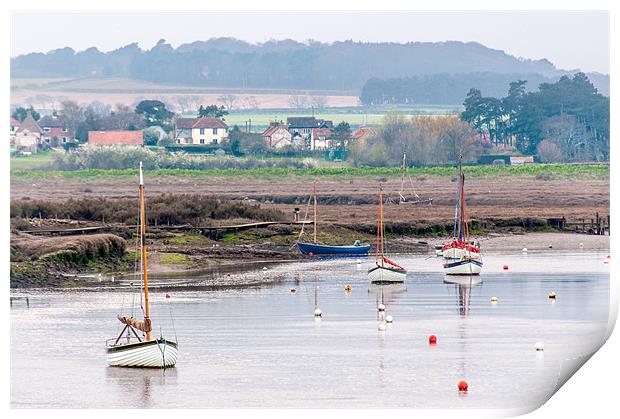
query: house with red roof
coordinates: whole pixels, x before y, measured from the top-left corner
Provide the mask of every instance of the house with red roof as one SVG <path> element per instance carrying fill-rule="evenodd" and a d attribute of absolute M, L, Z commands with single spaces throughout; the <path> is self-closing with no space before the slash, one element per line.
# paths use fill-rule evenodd
<path fill-rule="evenodd" d="M 293 144 L 292 138 L 292 134 L 288 131 L 285 125 L 281 122 L 271 122 L 269 127 L 262 133 L 262 137 L 264 141 L 266 146 L 271 149 L 280 149 Z"/>
<path fill-rule="evenodd" d="M 201 117 L 199 118 L 178 118 L 175 122 L 175 142 L 180 145 L 204 145 L 219 144 L 223 141 L 228 138 L 228 125 L 222 120 L 218 118 L 208 117 Z"/>
<path fill-rule="evenodd" d="M 359 129 L 352 133 L 351 138 L 353 140 L 359 141 L 363 141 L 375 134 L 374 130 L 368 127 L 360 127 Z"/>
<path fill-rule="evenodd" d="M 310 150 L 325 150 L 331 148 L 332 144 L 331 135 L 332 137 L 332 130 L 329 128 L 314 128 L 311 130 L 310 141 Z"/>
<path fill-rule="evenodd" d="M 131 131 L 127 130 L 115 130 L 111 131 L 88 131 L 88 145 L 107 146 L 121 145 L 142 146 L 143 144 L 143 130 L 137 130 Z"/>

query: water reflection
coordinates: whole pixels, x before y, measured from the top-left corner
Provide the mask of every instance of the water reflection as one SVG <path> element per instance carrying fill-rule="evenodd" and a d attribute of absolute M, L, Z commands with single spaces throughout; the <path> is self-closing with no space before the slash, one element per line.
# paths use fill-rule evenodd
<path fill-rule="evenodd" d="M 465 316 L 469 315 L 471 292 L 472 288 L 482 283 L 481 279 L 479 275 L 463 276 L 450 276 L 446 275 L 444 278 L 444 283 L 454 285 L 456 299 L 460 315 Z"/>
<path fill-rule="evenodd" d="M 106 381 L 118 388 L 118 397 L 124 404 L 139 408 L 150 408 L 158 405 L 155 399 L 158 391 L 166 386 L 177 384 L 177 369 L 173 368 L 161 369 L 109 367 L 105 368 Z"/>

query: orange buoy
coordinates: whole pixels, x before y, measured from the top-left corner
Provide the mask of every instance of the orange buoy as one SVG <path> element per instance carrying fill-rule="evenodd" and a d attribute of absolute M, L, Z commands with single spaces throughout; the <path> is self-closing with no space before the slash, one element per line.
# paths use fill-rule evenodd
<path fill-rule="evenodd" d="M 504 264 L 506 265 L 503 265 L 503 270 L 508 270 L 509 269 L 508 265 Z"/>
<path fill-rule="evenodd" d="M 352 288 L 352 286 L 350 285 L 346 285 L 344 288 L 344 289 L 346 292 L 350 292 Z"/>
<path fill-rule="evenodd" d="M 437 337 L 434 335 L 430 335 L 429 338 L 429 344 L 433 345 L 437 343 Z"/>
<path fill-rule="evenodd" d="M 468 383 L 466 381 L 462 380 L 463 381 L 459 381 L 458 386 L 458 390 L 461 391 L 468 391 Z"/>

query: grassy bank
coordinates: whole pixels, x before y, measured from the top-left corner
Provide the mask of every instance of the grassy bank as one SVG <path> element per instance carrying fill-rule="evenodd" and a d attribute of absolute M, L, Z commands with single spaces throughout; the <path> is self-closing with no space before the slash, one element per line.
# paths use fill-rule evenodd
<path fill-rule="evenodd" d="M 256 178 L 284 178 L 288 176 L 305 177 L 367 177 L 371 176 L 394 177 L 400 176 L 402 171 L 398 168 L 342 167 L 332 167 L 328 168 L 296 169 L 274 168 L 246 169 L 218 169 L 196 170 L 174 169 L 161 169 L 149 171 L 149 176 L 194 177 L 241 177 L 246 176 Z M 523 176 L 537 177 L 541 180 L 548 180 L 558 178 L 609 178 L 609 165 L 534 164 L 536 165 L 502 166 L 468 166 L 464 168 L 466 176 L 474 177 Z M 112 178 L 135 177 L 138 173 L 136 169 L 110 170 L 91 169 L 70 171 L 37 171 L 11 169 L 11 175 L 13 179 L 41 180 L 58 179 L 91 180 L 108 177 Z M 455 175 L 455 169 L 451 167 L 423 167 L 410 170 L 410 174 L 414 176 L 426 176 L 449 177 Z"/>

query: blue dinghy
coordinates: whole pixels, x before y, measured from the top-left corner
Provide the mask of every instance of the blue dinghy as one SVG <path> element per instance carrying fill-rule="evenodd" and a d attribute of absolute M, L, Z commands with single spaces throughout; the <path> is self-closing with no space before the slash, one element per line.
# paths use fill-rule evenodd
<path fill-rule="evenodd" d="M 370 244 L 356 241 L 354 245 L 344 246 L 334 246 L 311 243 L 306 243 L 298 242 L 298 248 L 303 254 L 324 255 L 365 255 L 369 252 Z"/>

